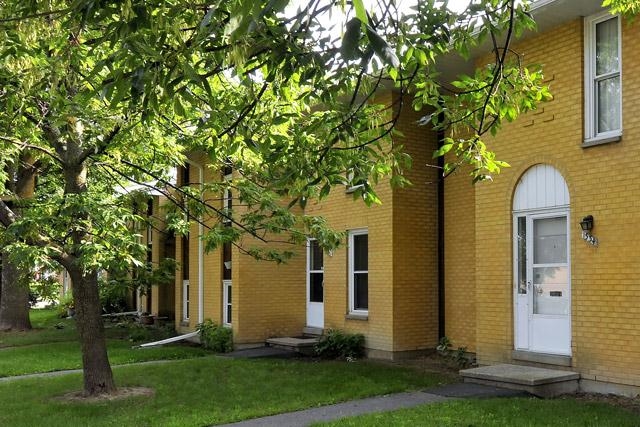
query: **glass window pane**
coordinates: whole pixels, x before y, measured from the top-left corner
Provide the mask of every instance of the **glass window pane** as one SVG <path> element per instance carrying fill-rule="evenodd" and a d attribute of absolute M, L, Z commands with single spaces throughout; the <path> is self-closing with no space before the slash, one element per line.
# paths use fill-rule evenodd
<path fill-rule="evenodd" d="M 353 242 L 354 246 L 353 250 L 354 258 L 354 271 L 368 271 L 368 234 L 362 234 L 360 235 L 353 235 Z"/>
<path fill-rule="evenodd" d="M 617 71 L 619 62 L 618 53 L 618 27 L 617 18 L 615 17 L 605 21 L 601 22 L 596 25 L 596 75 L 601 75 Z"/>
<path fill-rule="evenodd" d="M 568 284 L 568 267 L 539 267 L 533 269 L 533 274 L 534 284 Z"/>
<path fill-rule="evenodd" d="M 534 220 L 533 228 L 534 240 L 534 264 L 542 264 L 567 263 L 567 238 L 566 217 L 559 217 L 557 218 L 547 218 Z"/>
<path fill-rule="evenodd" d="M 226 323 L 231 324 L 232 322 L 232 307 L 231 305 L 227 305 L 227 314 Z"/>
<path fill-rule="evenodd" d="M 323 270 L 323 250 L 315 239 L 310 242 L 310 270 Z"/>
<path fill-rule="evenodd" d="M 310 302 L 323 302 L 323 273 L 310 273 L 309 284 L 310 282 L 309 297 Z"/>
<path fill-rule="evenodd" d="M 223 280 L 232 280 L 232 264 L 231 259 L 232 261 L 231 243 L 226 241 L 223 245 Z"/>
<path fill-rule="evenodd" d="M 354 309 L 359 310 L 368 310 L 368 273 L 358 273 L 354 275 Z"/>
<path fill-rule="evenodd" d="M 517 243 L 517 278 L 518 294 L 527 294 L 526 275 L 526 217 L 519 217 L 517 220 L 517 237 L 516 235 Z"/>
<path fill-rule="evenodd" d="M 597 133 L 605 132 L 620 129 L 620 77 L 617 76 L 606 79 L 597 82 Z"/>

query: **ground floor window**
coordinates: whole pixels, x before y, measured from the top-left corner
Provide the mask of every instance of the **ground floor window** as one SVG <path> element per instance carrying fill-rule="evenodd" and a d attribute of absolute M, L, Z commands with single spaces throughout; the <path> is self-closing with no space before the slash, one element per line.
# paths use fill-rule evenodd
<path fill-rule="evenodd" d="M 223 323 L 226 325 L 231 325 L 232 321 L 232 280 L 223 280 Z"/>

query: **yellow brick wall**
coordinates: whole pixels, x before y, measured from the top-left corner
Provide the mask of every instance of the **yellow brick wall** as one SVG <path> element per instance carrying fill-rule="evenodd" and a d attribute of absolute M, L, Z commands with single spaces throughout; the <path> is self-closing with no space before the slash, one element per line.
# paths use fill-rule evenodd
<path fill-rule="evenodd" d="M 369 300 L 367 320 L 349 318 L 348 285 L 348 251 L 346 243 L 331 255 L 324 253 L 324 294 L 325 328 L 339 329 L 354 333 L 361 333 L 365 335 L 365 344 L 367 348 L 388 352 L 393 350 L 393 257 L 392 238 L 393 201 L 392 192 L 387 180 L 383 180 L 376 186 L 376 191 L 383 204 L 367 207 L 362 200 L 354 200 L 353 195 L 345 192 L 346 188 L 337 186 L 328 197 L 319 204 L 311 204 L 304 212 L 310 215 L 320 215 L 326 218 L 331 227 L 339 231 L 344 231 L 368 228 L 368 296 Z M 390 103 L 390 94 L 379 102 Z"/>
<path fill-rule="evenodd" d="M 369 301 L 367 321 L 347 318 L 348 311 L 348 252 L 346 244 L 334 251 L 333 255 L 324 254 L 324 290 L 325 328 L 340 329 L 364 334 L 366 339 L 365 347 L 386 351 L 392 351 L 393 315 L 393 302 L 392 211 L 392 194 L 389 183 L 385 180 L 376 187 L 377 194 L 384 204 L 367 207 L 362 200 L 353 200 L 353 195 L 345 193 L 345 188 L 336 187 L 328 198 L 321 203 L 312 205 L 306 210 L 307 214 L 324 216 L 335 230 L 344 231 L 368 228 L 369 278 L 368 293 Z"/>
<path fill-rule="evenodd" d="M 256 260 L 252 257 L 235 250 L 232 255 L 233 263 L 232 279 L 233 283 L 233 320 L 234 339 L 237 344 L 260 343 L 271 337 L 301 336 L 306 320 L 306 268 L 305 247 L 270 243 L 262 244 L 251 238 L 243 238 L 241 245 L 247 249 L 251 247 L 266 247 L 281 250 L 294 250 L 295 256 L 286 263 L 279 265 L 273 262 Z M 272 237 L 278 240 L 285 238 L 285 235 Z"/>
<path fill-rule="evenodd" d="M 406 152 L 411 153 L 413 168 L 405 173 L 413 185 L 409 187 L 395 190 L 393 196 L 393 285 L 394 351 L 418 350 L 436 347 L 438 339 L 438 244 L 437 240 L 438 212 L 438 185 L 439 169 L 427 166 L 437 163 L 432 157 L 433 152 L 437 147 L 437 135 L 427 126 L 418 126 L 416 121 L 426 113 L 415 112 L 409 105 L 409 100 L 405 100 L 406 106 L 396 127 L 404 136 L 395 138 L 396 144 L 402 144 Z"/>
<path fill-rule="evenodd" d="M 476 299 L 475 258 L 476 254 L 475 223 L 476 219 L 475 210 L 475 188 L 472 184 L 468 169 L 462 167 L 445 179 L 444 213 L 445 223 L 445 242 L 444 246 L 445 262 L 445 335 L 450 339 L 453 348 L 466 347 L 468 351 L 474 352 L 476 345 Z"/>
<path fill-rule="evenodd" d="M 165 196 L 157 196 L 153 198 L 153 205 L 152 254 L 152 262 L 155 268 L 164 258 L 175 258 L 175 253 L 166 253 L 165 248 L 165 243 L 169 238 L 173 239 L 173 236 L 168 235 L 165 231 L 165 227 L 162 218 L 165 206 L 168 202 Z M 166 316 L 170 317 L 175 311 L 174 284 L 169 285 L 156 285 L 152 286 L 151 295 L 151 308 L 149 311 L 154 315 Z"/>
<path fill-rule="evenodd" d="M 576 20 L 521 43 L 516 50 L 526 53 L 526 63 L 542 63 L 555 99 L 505 127 L 494 140 L 488 141 L 489 146 L 512 165 L 490 183 L 476 185 L 476 266 L 477 352 L 481 364 L 508 361 L 513 348 L 512 207 L 513 192 L 520 176 L 533 165 L 543 163 L 552 165 L 565 177 L 570 193 L 570 229 L 572 289 L 572 344 L 573 368 L 586 378 L 640 386 L 640 371 L 637 365 L 637 355 L 640 351 L 640 299 L 636 288 L 640 252 L 635 250 L 640 188 L 637 183 L 637 160 L 640 156 L 640 127 L 635 110 L 640 89 L 636 71 L 640 71 L 640 56 L 636 54 L 640 38 L 640 25 L 622 23 L 623 42 L 623 136 L 620 142 L 585 149 L 581 147 L 583 135 L 583 21 Z M 582 241 L 578 222 L 588 213 L 595 217 L 594 233 L 601 241 L 596 249 Z"/>
<path fill-rule="evenodd" d="M 222 276 L 222 251 L 220 247 L 209 252 L 205 252 L 203 258 L 203 275 L 204 279 L 203 294 L 203 318 L 212 320 L 220 325 L 223 321 L 222 301 L 223 297 Z M 220 182 L 222 178 L 221 171 L 208 165 L 206 158 L 203 156 L 198 159 L 203 166 L 204 182 Z M 206 191 L 204 195 L 204 199 L 206 203 L 219 209 L 223 206 L 223 194 L 216 192 Z M 208 213 L 203 217 L 204 227 L 205 234 L 209 227 L 213 227 L 218 223 L 218 218 L 215 212 L 208 210 Z"/>

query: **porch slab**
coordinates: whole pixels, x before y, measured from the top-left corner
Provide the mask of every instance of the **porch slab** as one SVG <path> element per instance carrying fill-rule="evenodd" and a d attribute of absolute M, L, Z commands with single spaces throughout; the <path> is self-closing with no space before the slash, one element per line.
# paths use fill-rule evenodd
<path fill-rule="evenodd" d="M 516 390 L 521 390 L 540 397 L 553 397 L 564 394 L 577 392 L 580 375 L 574 372 L 508 364 L 499 364 L 463 370 L 459 371 L 465 382 L 475 383 Z"/>
<path fill-rule="evenodd" d="M 267 339 L 267 346 L 296 351 L 297 352 L 306 355 L 310 355 L 314 354 L 314 346 L 319 341 L 319 337 L 281 337 L 277 338 L 271 338 Z"/>
<path fill-rule="evenodd" d="M 322 336 L 324 332 L 323 328 L 308 326 L 307 326 L 303 328 L 303 334 L 311 337 Z"/>

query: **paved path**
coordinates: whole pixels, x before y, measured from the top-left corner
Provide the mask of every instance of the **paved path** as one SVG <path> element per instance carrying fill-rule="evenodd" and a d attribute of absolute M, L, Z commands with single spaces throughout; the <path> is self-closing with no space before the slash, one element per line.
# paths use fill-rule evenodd
<path fill-rule="evenodd" d="M 231 424 L 227 424 L 224 426 L 243 427 L 298 427 L 307 426 L 316 422 L 331 421 L 346 417 L 377 412 L 381 412 L 417 406 L 422 404 L 442 402 L 451 399 L 446 397 L 423 392 L 413 392 L 409 393 L 400 393 L 351 401 L 327 406 L 243 421 Z"/>
<path fill-rule="evenodd" d="M 490 398 L 524 396 L 531 396 L 524 392 L 476 384 L 464 383 L 455 383 L 428 389 L 423 391 L 400 393 L 345 402 L 337 404 L 254 419 L 223 425 L 229 427 L 304 427 L 314 423 L 332 421 L 347 417 L 413 407 L 424 404 L 438 403 L 459 398 Z"/>
<path fill-rule="evenodd" d="M 81 369 L 75 369 L 71 370 L 65 370 L 48 372 L 28 374 L 23 375 L 0 377 L 0 382 L 6 382 L 31 378 L 54 377 L 77 373 L 81 373 L 84 371 Z M 125 364 L 115 365 L 111 365 L 112 369 L 116 369 L 120 367 L 135 365 L 147 365 L 162 364 L 166 363 L 175 362 L 179 360 L 191 360 L 189 359 L 167 359 L 163 360 L 158 360 Z"/>

